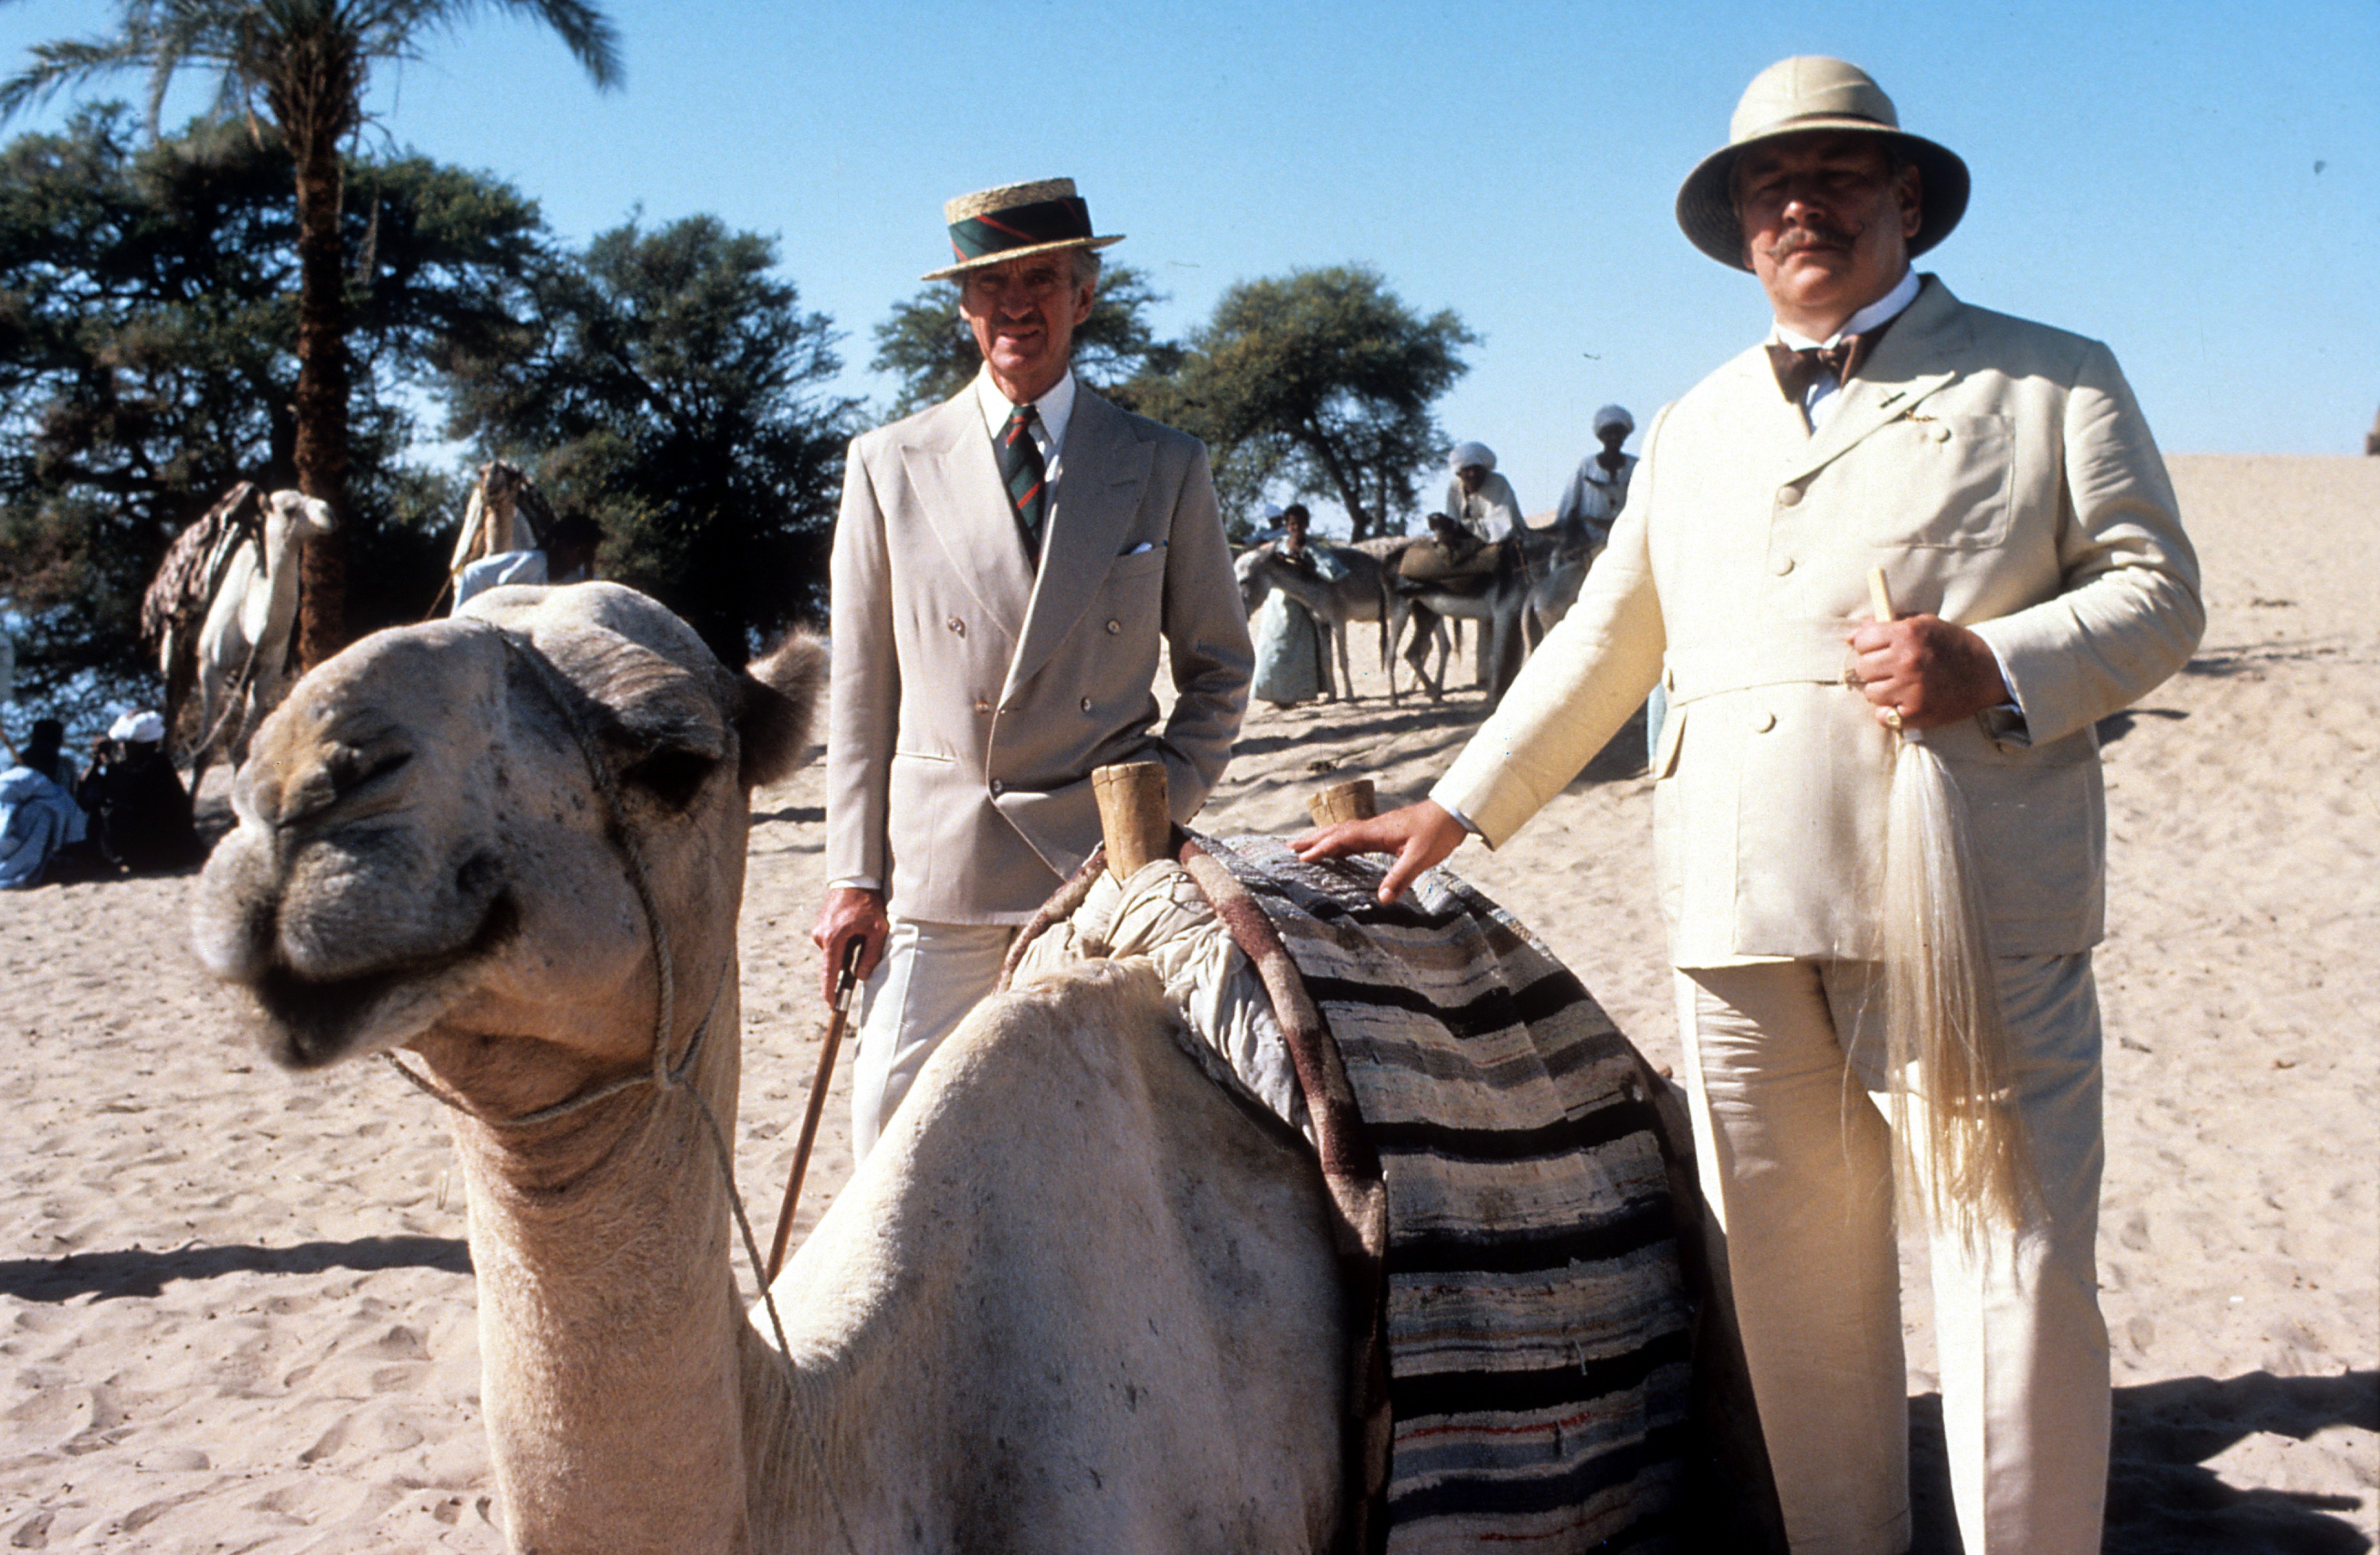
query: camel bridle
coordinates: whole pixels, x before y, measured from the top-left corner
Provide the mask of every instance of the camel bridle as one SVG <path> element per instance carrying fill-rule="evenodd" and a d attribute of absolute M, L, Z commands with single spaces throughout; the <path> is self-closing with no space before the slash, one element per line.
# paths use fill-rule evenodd
<path fill-rule="evenodd" d="M 490 623 L 477 623 L 494 634 L 511 660 L 528 669 L 574 738 L 601 800 L 607 841 L 618 856 L 640 905 L 655 963 L 656 1009 L 652 1063 L 648 1070 L 598 1083 L 556 1102 L 512 1117 L 490 1113 L 405 1063 L 394 1050 L 381 1055 L 406 1080 L 443 1106 L 499 1132 L 527 1130 L 560 1120 L 635 1088 L 651 1087 L 656 1103 L 674 1090 L 691 1099 L 712 1148 L 735 1220 L 782 1356 L 791 1365 L 791 1348 L 735 1176 L 725 1131 L 691 1077 L 735 966 L 734 947 L 723 956 L 709 1005 L 674 1065 L 668 1059 L 674 1038 L 675 994 L 674 956 L 644 852 L 627 820 L 617 781 L 575 687 L 552 661 L 522 635 Z M 814 1426 L 805 1417 L 801 1429 L 831 1506 L 846 1555 L 857 1555 L 846 1515 L 834 1488 Z M 798 1390 L 788 1389 L 788 1401 L 796 1411 L 804 1408 Z"/>

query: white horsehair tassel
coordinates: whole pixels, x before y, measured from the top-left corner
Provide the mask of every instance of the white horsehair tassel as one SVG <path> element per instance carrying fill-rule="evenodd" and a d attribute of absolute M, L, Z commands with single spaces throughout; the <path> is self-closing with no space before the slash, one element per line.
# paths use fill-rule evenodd
<path fill-rule="evenodd" d="M 1948 765 L 1919 731 L 1900 729 L 1898 735 L 1885 849 L 1881 935 L 1892 1132 L 1907 1184 L 1935 1224 L 1955 1227 L 1972 1247 L 1983 1222 L 2017 1226 L 2032 1194 L 2030 1155 L 2011 1091 L 2013 1074 L 1963 795 Z M 1868 574 L 1876 621 L 1887 625 L 1895 618 L 1882 567 Z"/>

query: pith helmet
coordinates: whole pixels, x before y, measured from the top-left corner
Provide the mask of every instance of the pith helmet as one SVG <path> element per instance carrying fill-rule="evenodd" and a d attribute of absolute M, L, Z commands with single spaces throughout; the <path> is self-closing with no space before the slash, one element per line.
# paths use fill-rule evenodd
<path fill-rule="evenodd" d="M 1863 69 L 1843 60 L 1824 56 L 1795 56 L 1764 68 L 1748 86 L 1730 118 L 1729 145 L 1705 158 L 1687 177 L 1676 200 L 1677 220 L 1690 240 L 1706 255 L 1732 267 L 1748 270 L 1740 225 L 1730 197 L 1735 160 L 1750 146 L 1786 136 L 1815 130 L 1847 130 L 1877 134 L 1921 171 L 1921 225 L 1907 246 L 1912 256 L 1932 248 L 1949 235 L 1964 213 L 1970 191 L 1969 171 L 1961 159 L 1942 145 L 1900 129 L 1893 102 Z"/>
<path fill-rule="evenodd" d="M 945 203 L 945 217 L 955 262 L 923 275 L 925 280 L 949 279 L 977 269 L 1035 254 L 1062 249 L 1103 248 L 1123 240 L 1121 235 L 1095 236 L 1086 204 L 1068 177 L 1003 186 L 962 196 Z"/>

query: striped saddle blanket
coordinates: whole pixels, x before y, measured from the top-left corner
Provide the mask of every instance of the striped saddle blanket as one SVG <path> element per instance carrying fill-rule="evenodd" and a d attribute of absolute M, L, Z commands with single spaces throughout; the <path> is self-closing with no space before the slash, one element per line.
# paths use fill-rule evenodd
<path fill-rule="evenodd" d="M 1376 1170 L 1386 1224 L 1369 1233 L 1384 1280 L 1387 1549 L 1395 1552 L 1493 1549 L 1552 1552 L 1670 1549 L 1685 1477 L 1691 1319 L 1656 1120 L 1641 1060 L 1577 979 L 1510 915 L 1446 870 L 1432 870 L 1395 906 L 1376 901 L 1382 866 L 1369 859 L 1305 865 L 1275 837 L 1191 843 L 1227 873 L 1269 923 L 1304 992 L 1285 995 L 1277 966 L 1265 978 L 1285 1028 L 1318 1020 L 1340 1075 L 1306 1081 L 1307 1097 L 1343 1086 L 1362 1141 L 1333 1141 L 1330 1106 L 1314 1107 L 1326 1174 L 1342 1209 L 1363 1197 L 1348 1175 Z M 1228 894 L 1210 866 L 1196 869 L 1210 898 Z M 1246 908 L 1215 901 L 1227 922 Z"/>

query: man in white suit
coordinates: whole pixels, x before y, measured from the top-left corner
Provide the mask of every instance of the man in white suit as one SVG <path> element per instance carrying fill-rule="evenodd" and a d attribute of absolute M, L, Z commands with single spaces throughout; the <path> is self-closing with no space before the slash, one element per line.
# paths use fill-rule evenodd
<path fill-rule="evenodd" d="M 1162 760 L 1174 819 L 1190 820 L 1220 777 L 1244 711 L 1254 655 L 1202 443 L 1118 408 L 1076 383 L 1069 367 L 1073 334 L 1091 312 L 1101 246 L 1070 179 L 986 189 L 945 206 L 955 262 L 925 277 L 954 280 L 984 367 L 953 400 L 855 440 L 831 562 L 832 690 L 827 757 L 829 898 L 816 930 L 827 989 L 855 940 L 863 986 L 854 1089 L 854 1155 L 865 1155 L 933 1050 L 994 983 L 1015 930 L 1100 840 L 1091 770 L 1114 762 Z M 1163 642 L 1178 699 L 1161 725 L 1153 686 Z"/>
<path fill-rule="evenodd" d="M 1880 1000 L 1875 861 L 1882 852 L 1897 728 L 1922 730 L 1965 795 L 2020 1115 L 2039 1188 L 2017 1224 L 1934 1234 L 1931 1260 L 1954 1500 L 1968 1555 L 2059 1555 L 2099 1549 L 2109 1429 L 2107 1342 L 2096 1302 L 2094 1244 L 2102 1160 L 2100 1028 L 2089 953 L 2102 933 L 2103 807 L 2095 724 L 2181 667 L 2204 628 L 2196 567 L 2160 457 L 2111 354 L 2095 341 L 1965 305 L 1908 261 L 1949 234 L 1966 203 L 1967 169 L 1949 150 L 1900 130 L 1891 101 L 1855 66 L 1805 56 L 1763 71 L 1735 111 L 1729 145 L 1696 167 L 1678 199 L 1680 225 L 1703 252 L 1759 277 L 1775 318 L 1770 336 L 1694 387 L 1656 419 L 1608 552 L 1511 693 L 1423 804 L 1299 840 L 1307 856 L 1393 850 L 1389 898 L 1473 832 L 1500 846 L 1572 778 L 1658 683 L 1671 701 L 1655 759 L 1657 854 L 1705 1192 L 1718 1221 L 1788 1537 L 1795 1550 L 1895 1553 L 1909 1547 L 1905 1395 Z M 1869 623 L 1865 574 L 1885 568 L 1900 618 Z"/>

